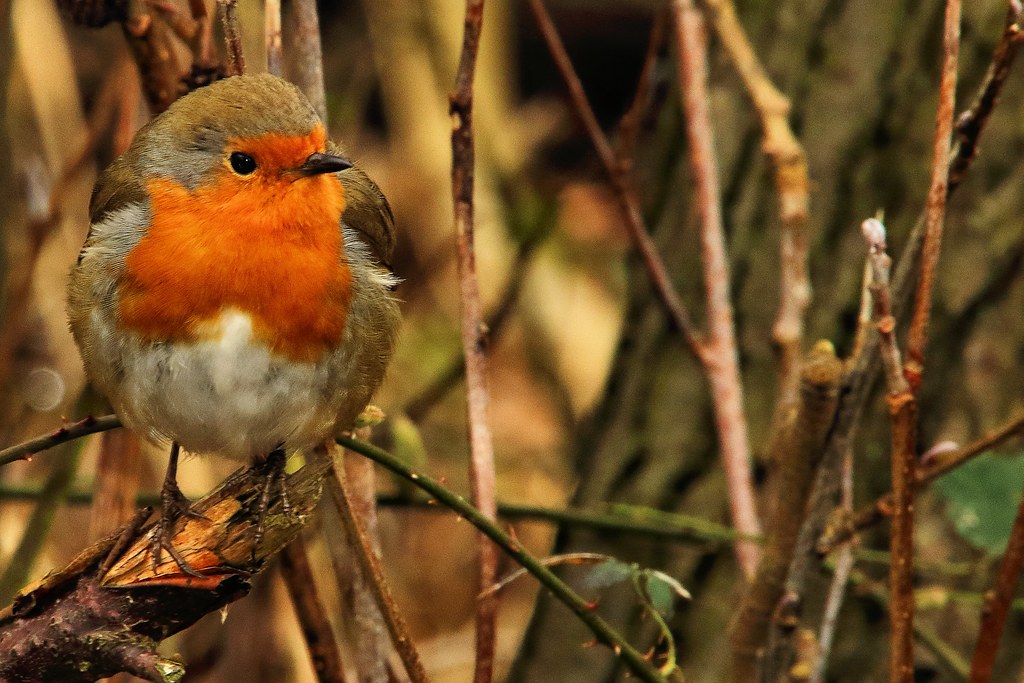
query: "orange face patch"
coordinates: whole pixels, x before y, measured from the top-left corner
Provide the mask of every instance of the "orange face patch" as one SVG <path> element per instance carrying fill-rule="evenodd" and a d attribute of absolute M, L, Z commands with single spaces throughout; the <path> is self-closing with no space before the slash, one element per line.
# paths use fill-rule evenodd
<path fill-rule="evenodd" d="M 227 166 L 217 171 L 212 182 L 193 191 L 170 179 L 154 178 L 146 182 L 152 209 L 152 222 L 145 236 L 127 256 L 119 290 L 121 322 L 147 340 L 200 340 L 207 336 L 222 313 L 233 308 L 252 316 L 255 336 L 279 354 L 298 361 L 313 361 L 340 343 L 351 298 L 351 274 L 344 262 L 339 219 L 346 206 L 342 186 L 335 174 L 302 177 L 287 171 L 300 165 L 313 152 L 324 150 L 323 128 L 318 126 L 308 137 L 269 136 L 231 141 L 225 156 L 235 150 L 250 154 L 259 164 L 255 173 L 240 177 Z"/>

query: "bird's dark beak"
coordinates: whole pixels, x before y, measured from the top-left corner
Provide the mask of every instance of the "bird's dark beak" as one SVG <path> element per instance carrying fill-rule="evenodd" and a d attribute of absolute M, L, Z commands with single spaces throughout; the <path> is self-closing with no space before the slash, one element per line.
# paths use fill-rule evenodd
<path fill-rule="evenodd" d="M 317 152 L 310 155 L 303 164 L 303 165 L 294 170 L 303 177 L 338 172 L 352 167 L 352 163 L 348 160 L 340 156 L 328 153 L 321 153 Z"/>

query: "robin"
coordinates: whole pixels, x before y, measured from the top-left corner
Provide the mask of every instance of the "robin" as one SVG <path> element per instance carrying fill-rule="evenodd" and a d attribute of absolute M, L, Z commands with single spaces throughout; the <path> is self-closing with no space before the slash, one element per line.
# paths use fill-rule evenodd
<path fill-rule="evenodd" d="M 281 78 L 265 75 L 228 77 L 183 97 L 138 132 L 129 147 L 98 179 L 90 202 L 90 231 L 71 276 L 68 292 L 70 325 L 90 380 L 107 396 L 124 424 L 152 442 L 173 442 L 162 494 L 162 517 L 153 541 L 154 566 L 165 548 L 183 570 L 194 573 L 169 541 L 174 521 L 183 514 L 194 515 L 175 481 L 179 446 L 190 452 L 265 464 L 267 470 L 254 546 L 258 545 L 271 488 L 282 481 L 286 454 L 320 444 L 351 426 L 383 378 L 399 324 L 398 306 L 391 294 L 396 283 L 389 264 L 394 238 L 393 215 L 380 189 L 327 138 L 323 123 L 301 91 Z"/>

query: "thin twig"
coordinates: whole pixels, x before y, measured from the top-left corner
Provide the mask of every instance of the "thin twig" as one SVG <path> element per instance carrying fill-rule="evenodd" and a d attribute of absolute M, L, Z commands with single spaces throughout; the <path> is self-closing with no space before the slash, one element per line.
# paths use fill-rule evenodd
<path fill-rule="evenodd" d="M 536 557 L 526 551 L 518 541 L 514 539 L 499 526 L 460 496 L 454 493 L 433 479 L 408 467 L 404 462 L 386 451 L 370 444 L 347 437 L 340 437 L 337 443 L 365 456 L 418 487 L 474 525 L 515 561 L 525 568 L 560 601 L 576 614 L 596 637 L 597 641 L 610 647 L 630 671 L 640 679 L 652 683 L 664 683 L 664 679 L 641 652 L 634 648 L 613 628 L 594 612 L 594 604 L 585 600 L 560 579 Z"/>
<path fill-rule="evenodd" d="M 474 250 L 474 211 L 473 200 L 475 155 L 472 119 L 473 109 L 473 84 L 483 18 L 484 0 L 467 0 L 461 54 L 453 92 L 449 98 L 449 111 L 453 119 L 452 144 L 452 185 L 462 310 L 461 335 L 466 365 L 467 406 L 470 449 L 470 483 L 474 505 L 490 520 L 496 519 L 495 478 L 493 447 L 488 415 L 489 400 L 486 379 L 486 340 L 483 326 Z M 493 676 L 498 598 L 491 594 L 478 597 L 476 615 L 476 653 L 474 683 L 489 683 Z M 494 546 L 481 536 L 479 542 L 479 589 L 481 593 L 495 582 L 497 568 L 497 555 Z"/>
<path fill-rule="evenodd" d="M 667 19 L 667 13 L 662 11 L 655 14 L 643 63 L 632 101 L 620 120 L 618 130 L 616 156 L 623 174 L 628 178 L 632 174 L 635 150 L 641 126 L 648 108 L 651 88 L 658 56 L 665 39 Z"/>
<path fill-rule="evenodd" d="M 1020 45 L 1024 42 L 1024 29 L 1021 24 L 1024 19 L 1024 10 L 1019 0 L 1010 0 L 1007 4 L 1007 15 L 1002 36 L 995 49 L 983 84 L 971 106 L 957 118 L 955 128 L 957 144 L 950 166 L 949 175 L 949 185 L 953 187 L 959 184 L 976 155 L 978 138 L 998 100 Z"/>
<path fill-rule="evenodd" d="M 30 460 L 34 454 L 47 450 L 61 444 L 87 435 L 120 427 L 121 423 L 119 418 L 114 415 L 108 415 L 99 418 L 89 417 L 75 423 L 63 426 L 56 431 L 7 448 L 0 451 L 0 466 L 21 460 Z"/>
<path fill-rule="evenodd" d="M 265 27 L 264 34 L 267 63 L 267 72 L 273 75 L 282 76 L 283 57 L 281 11 L 281 5 L 280 0 L 264 0 L 264 11 Z"/>
<path fill-rule="evenodd" d="M 987 683 L 991 680 L 994 670 L 996 657 L 1006 621 L 1021 573 L 1024 568 L 1024 497 L 1022 497 L 1006 550 L 1001 560 L 996 580 L 992 589 L 985 594 L 985 600 L 981 612 L 981 625 L 971 666 L 970 683 Z"/>
<path fill-rule="evenodd" d="M 862 230 L 868 245 L 872 274 L 870 289 L 873 297 L 876 325 L 879 333 L 882 362 L 888 391 L 886 396 L 891 422 L 891 462 L 894 510 L 890 544 L 890 644 L 889 683 L 910 683 L 913 679 L 913 508 L 916 458 L 917 403 L 910 385 L 905 377 L 895 334 L 895 320 L 892 314 L 889 284 L 891 261 L 886 252 L 886 233 L 881 221 L 869 219 L 862 223 Z"/>
<path fill-rule="evenodd" d="M 228 71 L 230 75 L 243 75 L 246 70 L 237 10 L 237 0 L 217 0 L 226 44 L 228 65 Z"/>
<path fill-rule="evenodd" d="M 933 148 L 930 185 L 926 208 L 926 221 L 919 279 L 907 343 L 905 372 L 915 394 L 919 391 L 924 362 L 935 274 L 940 253 L 947 197 L 951 146 L 954 121 L 955 95 L 960 36 L 961 0 L 946 0 L 943 40 L 943 60 Z"/>
<path fill-rule="evenodd" d="M 800 357 L 805 314 L 811 295 L 808 267 L 809 182 L 805 151 L 787 121 L 791 103 L 772 82 L 753 49 L 739 20 L 732 0 L 700 0 L 725 50 L 741 78 L 760 119 L 764 141 L 762 147 L 766 155 L 772 159 L 782 228 L 780 239 L 780 300 L 772 335 L 780 353 L 778 398 L 774 420 L 776 427 L 797 399 Z"/>
<path fill-rule="evenodd" d="M 301 535 L 285 547 L 280 556 L 280 570 L 291 597 L 312 662 L 314 671 L 319 683 L 345 683 L 344 671 L 340 652 L 323 603 L 319 596 L 304 541 Z"/>
<path fill-rule="evenodd" d="M 634 246 L 640 254 L 649 277 L 674 326 L 682 335 L 689 349 L 698 360 L 705 362 L 702 342 L 681 298 L 675 289 L 666 266 L 658 253 L 643 219 L 637 199 L 630 189 L 622 168 L 610 143 L 601 128 L 550 16 L 542 0 L 529 0 L 529 4 L 553 59 L 566 85 L 574 111 L 583 125 L 611 182 L 616 202 Z"/>
<path fill-rule="evenodd" d="M 323 121 L 328 123 L 319 18 L 315 0 L 292 0 L 292 17 L 295 36 L 291 57 L 295 70 L 295 82 L 306 95 Z"/>
<path fill-rule="evenodd" d="M 750 462 L 749 446 L 732 306 L 729 288 L 729 274 L 720 204 L 720 192 L 707 85 L 707 51 L 703 18 L 690 0 L 676 0 L 673 5 L 679 61 L 680 88 L 692 170 L 696 185 L 696 197 L 701 220 L 700 230 L 709 333 L 703 349 L 708 362 L 706 366 L 720 447 L 720 455 L 728 483 L 730 512 L 735 527 L 744 533 L 757 534 L 760 530 Z M 738 543 L 735 548 L 738 564 L 747 580 L 753 579 L 760 557 L 760 547 L 749 543 Z"/>
<path fill-rule="evenodd" d="M 380 563 L 360 520 L 355 513 L 351 504 L 343 467 L 335 462 L 332 475 L 326 481 L 326 488 L 334 503 L 353 548 L 360 570 L 371 590 L 399 655 L 411 680 L 415 683 L 426 683 L 428 679 L 411 636 L 383 573 Z"/>
<path fill-rule="evenodd" d="M 845 598 L 847 585 L 854 563 L 853 548 L 846 545 L 841 551 L 837 559 L 833 577 L 829 587 L 822 613 L 822 618 L 818 638 L 819 649 L 808 683 L 822 683 L 835 637 L 839 613 Z M 841 507 L 845 510 L 851 510 L 853 502 L 853 452 L 849 449 L 843 459 L 841 494 Z"/>

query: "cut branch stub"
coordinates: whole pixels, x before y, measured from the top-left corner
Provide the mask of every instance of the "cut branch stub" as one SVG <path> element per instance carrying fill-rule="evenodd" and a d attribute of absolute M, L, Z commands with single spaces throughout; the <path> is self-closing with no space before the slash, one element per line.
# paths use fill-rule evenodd
<path fill-rule="evenodd" d="M 151 681 L 178 681 L 185 672 L 182 664 L 156 654 L 157 643 L 194 623 L 198 619 L 249 593 L 251 576 L 263 569 L 267 559 L 296 537 L 317 504 L 330 459 L 321 456 L 286 480 L 291 511 L 285 514 L 280 498 L 275 498 L 266 514 L 264 538 L 254 554 L 252 543 L 257 522 L 259 490 L 266 476 L 258 467 L 237 472 L 192 507 L 207 519 L 181 518 L 175 528 L 174 545 L 203 578 L 188 577 L 168 556 L 153 569 L 149 551 L 151 524 L 115 558 L 104 558 L 115 546 L 116 536 L 105 539 L 84 551 L 66 567 L 21 591 L 13 603 L 0 611 L 0 680 L 85 682 L 124 671 Z M 104 563 L 111 569 L 100 573 Z"/>

